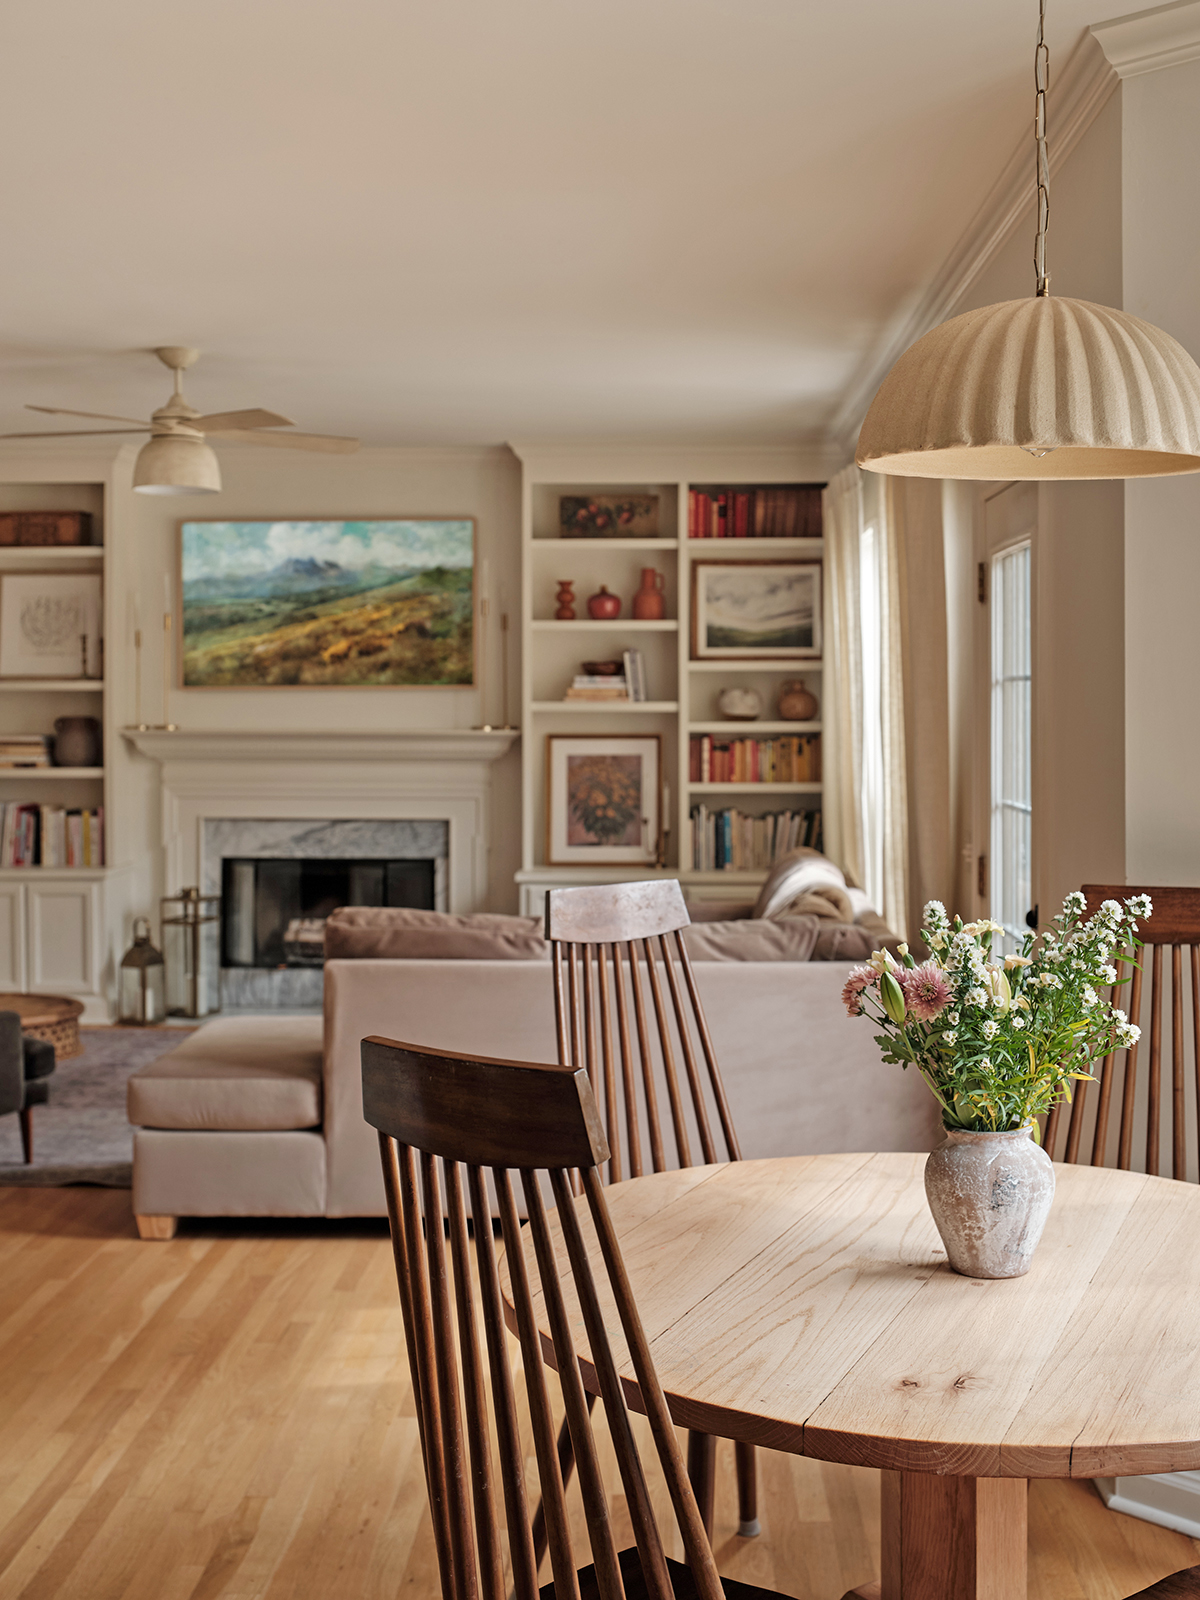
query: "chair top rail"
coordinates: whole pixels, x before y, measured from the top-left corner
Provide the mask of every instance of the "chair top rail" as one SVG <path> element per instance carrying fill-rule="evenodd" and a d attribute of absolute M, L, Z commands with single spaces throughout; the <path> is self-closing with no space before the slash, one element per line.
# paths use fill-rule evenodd
<path fill-rule="evenodd" d="M 569 943 L 611 943 L 645 939 L 672 932 L 691 924 L 680 885 L 676 879 L 591 886 L 548 891 L 545 902 L 545 933 L 548 940 Z"/>
<path fill-rule="evenodd" d="M 1144 894 L 1149 895 L 1153 905 L 1152 915 L 1140 924 L 1137 937 L 1147 944 L 1187 944 L 1200 943 L 1200 888 L 1164 886 L 1083 884 L 1082 890 L 1087 902 L 1085 916 L 1092 917 L 1105 900 L 1113 899 L 1123 904 L 1129 898 Z"/>
<path fill-rule="evenodd" d="M 363 1112 L 367 1123 L 403 1144 L 465 1164 L 508 1168 L 589 1167 L 608 1158 L 609 1148 L 585 1070 L 433 1051 L 414 1045 L 372 1036 L 362 1041 Z"/>

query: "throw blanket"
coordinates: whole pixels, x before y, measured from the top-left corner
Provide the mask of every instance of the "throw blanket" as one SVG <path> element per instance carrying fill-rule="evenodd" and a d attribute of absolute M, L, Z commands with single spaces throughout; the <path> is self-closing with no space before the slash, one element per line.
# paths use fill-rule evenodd
<path fill-rule="evenodd" d="M 772 920 L 809 915 L 853 924 L 864 912 L 872 910 L 865 892 L 847 884 L 840 868 L 822 854 L 808 847 L 800 847 L 783 857 L 776 863 L 764 884 L 752 913 L 752 917 Z"/>

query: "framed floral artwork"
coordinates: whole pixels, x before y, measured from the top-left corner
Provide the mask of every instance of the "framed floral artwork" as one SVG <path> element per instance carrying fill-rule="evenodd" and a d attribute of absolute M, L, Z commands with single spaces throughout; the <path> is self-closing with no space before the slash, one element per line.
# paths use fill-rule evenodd
<path fill-rule="evenodd" d="M 661 829 L 662 785 L 661 738 L 657 735 L 619 736 L 553 735 L 547 736 L 547 865 L 653 865 L 658 859 Z"/>
<path fill-rule="evenodd" d="M 820 561 L 748 561 L 730 560 L 693 562 L 692 630 L 691 651 L 692 659 L 794 659 L 821 655 L 822 567 Z"/>

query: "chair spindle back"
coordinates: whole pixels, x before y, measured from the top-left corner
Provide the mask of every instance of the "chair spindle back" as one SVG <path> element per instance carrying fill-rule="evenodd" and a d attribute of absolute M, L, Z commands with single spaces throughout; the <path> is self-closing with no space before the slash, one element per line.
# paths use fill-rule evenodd
<path fill-rule="evenodd" d="M 1089 918 L 1107 898 L 1121 902 L 1137 894 L 1149 894 L 1154 910 L 1138 932 L 1145 945 L 1130 983 L 1114 987 L 1110 997 L 1143 1031 L 1134 1045 L 1110 1054 L 1094 1069 L 1098 1084 L 1076 1083 L 1071 1107 L 1056 1106 L 1047 1120 L 1043 1144 L 1054 1159 L 1129 1169 L 1135 1165 L 1152 1175 L 1164 1175 L 1168 1136 L 1170 1176 L 1182 1180 L 1197 1176 L 1197 1127 L 1200 1122 L 1200 889 L 1117 885 L 1083 885 Z M 1170 1004 L 1170 1085 L 1163 1085 L 1164 1015 Z M 1185 1012 L 1190 1012 L 1190 1025 L 1185 1027 Z"/>
<path fill-rule="evenodd" d="M 546 937 L 551 942 L 559 1058 L 562 1064 L 584 1067 L 603 1113 L 610 1154 L 604 1173 L 607 1182 L 694 1164 L 740 1159 L 740 1151 L 693 968 L 681 933 L 691 921 L 677 880 L 551 890 L 546 895 Z M 668 1130 L 660 1095 L 665 1091 Z"/>
<path fill-rule="evenodd" d="M 609 1153 L 586 1074 L 580 1070 L 443 1054 L 371 1037 L 362 1045 L 363 1113 L 379 1134 L 401 1305 L 444 1600 L 538 1600 L 537 1566 L 506 1333 L 500 1262 L 490 1221 L 489 1175 L 496 1192 L 514 1324 L 523 1364 L 556 1600 L 579 1600 L 580 1591 L 535 1311 L 535 1295 L 540 1288 L 564 1398 L 598 1591 L 604 1600 L 623 1600 L 625 1592 L 560 1273 L 573 1282 L 623 1487 L 646 1591 L 653 1600 L 674 1600 L 662 1543 L 597 1293 L 597 1272 L 608 1280 L 700 1600 L 720 1600 L 723 1593 L 627 1278 L 596 1167 Z M 588 1255 L 569 1179 L 578 1170 L 601 1254 L 598 1263 Z M 560 1268 L 539 1174 L 548 1176 L 570 1273 Z M 518 1173 L 530 1226 L 522 1233 L 512 1179 Z M 466 1201 L 485 1223 L 468 1230 Z"/>

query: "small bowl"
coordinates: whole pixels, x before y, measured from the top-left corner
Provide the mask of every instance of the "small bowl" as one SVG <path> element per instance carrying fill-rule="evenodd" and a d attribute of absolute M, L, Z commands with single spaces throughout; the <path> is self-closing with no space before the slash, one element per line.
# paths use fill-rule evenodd
<path fill-rule="evenodd" d="M 620 676 L 624 670 L 624 661 L 608 660 L 606 661 L 587 661 L 582 663 L 583 672 L 587 675 L 594 676 Z"/>

